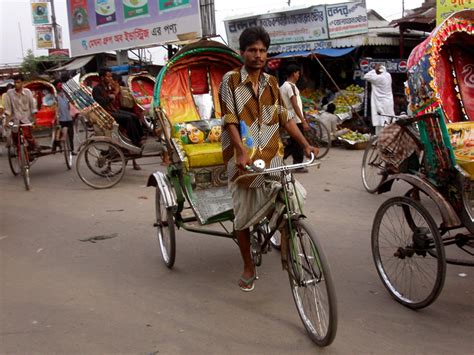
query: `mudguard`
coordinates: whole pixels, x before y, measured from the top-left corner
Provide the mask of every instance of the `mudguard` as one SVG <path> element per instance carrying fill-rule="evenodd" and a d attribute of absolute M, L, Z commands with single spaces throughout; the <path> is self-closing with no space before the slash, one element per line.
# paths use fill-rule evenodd
<path fill-rule="evenodd" d="M 147 186 L 153 186 L 159 189 L 160 193 L 163 198 L 164 202 L 166 208 L 176 209 L 178 205 L 176 195 L 174 190 L 167 176 L 163 172 L 157 171 L 148 177 Z"/>
<path fill-rule="evenodd" d="M 420 177 L 415 175 L 402 173 L 400 174 L 390 175 L 379 187 L 377 191 L 380 193 L 390 191 L 394 181 L 399 180 L 404 181 L 428 195 L 436 204 L 443 220 L 443 227 L 452 228 L 461 226 L 461 222 L 457 214 L 451 205 L 436 188 L 436 187 Z"/>

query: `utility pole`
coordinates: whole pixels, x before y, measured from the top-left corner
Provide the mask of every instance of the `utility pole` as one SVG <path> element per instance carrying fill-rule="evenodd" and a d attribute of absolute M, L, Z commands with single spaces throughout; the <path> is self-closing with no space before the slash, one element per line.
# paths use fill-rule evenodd
<path fill-rule="evenodd" d="M 58 31 L 58 26 L 56 20 L 54 2 L 54 0 L 50 0 L 51 6 L 52 27 L 53 28 L 54 38 L 55 47 L 56 49 L 60 49 Z"/>
<path fill-rule="evenodd" d="M 405 15 L 405 5 L 404 7 L 405 0 L 402 0 L 402 19 Z"/>
<path fill-rule="evenodd" d="M 18 26 L 20 37 L 21 50 L 22 54 L 22 58 L 24 58 L 24 53 L 23 42 L 21 28 L 20 22 L 18 22 Z M 32 49 L 33 51 L 33 48 Z"/>

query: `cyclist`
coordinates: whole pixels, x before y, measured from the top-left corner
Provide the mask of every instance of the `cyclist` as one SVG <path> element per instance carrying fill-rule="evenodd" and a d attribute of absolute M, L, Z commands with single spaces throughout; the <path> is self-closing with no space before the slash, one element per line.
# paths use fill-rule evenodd
<path fill-rule="evenodd" d="M 33 124 L 34 116 L 37 111 L 37 106 L 32 93 L 29 89 L 23 87 L 24 81 L 22 74 L 13 76 L 14 88 L 8 90 L 4 98 L 4 102 L 6 119 L 6 124 L 12 120 L 15 125 L 22 124 Z M 23 133 L 26 140 L 27 140 L 30 151 L 36 152 L 39 150 L 36 143 L 35 139 L 33 138 L 30 125 L 23 127 Z M 17 133 L 12 131 L 12 139 L 16 145 L 17 139 Z"/>
<path fill-rule="evenodd" d="M 243 31 L 239 39 L 240 51 L 244 61 L 243 66 L 225 74 L 219 92 L 223 116 L 222 149 L 232 195 L 235 218 L 234 227 L 244 265 L 244 269 L 239 281 L 239 287 L 244 291 L 253 291 L 256 274 L 250 252 L 250 239 L 249 228 L 270 213 L 280 187 L 279 176 L 271 176 L 267 179 L 261 175 L 239 179 L 238 183 L 234 182 L 238 176 L 244 174 L 245 168 L 257 159 L 263 159 L 267 166 L 283 166 L 283 146 L 280 139 L 279 127 L 283 127 L 301 145 L 306 156 L 310 156 L 311 152 L 317 155 L 317 148 L 310 146 L 297 126 L 294 120 L 290 119 L 282 101 L 276 78 L 263 72 L 270 43 L 270 37 L 263 27 L 252 27 Z"/>

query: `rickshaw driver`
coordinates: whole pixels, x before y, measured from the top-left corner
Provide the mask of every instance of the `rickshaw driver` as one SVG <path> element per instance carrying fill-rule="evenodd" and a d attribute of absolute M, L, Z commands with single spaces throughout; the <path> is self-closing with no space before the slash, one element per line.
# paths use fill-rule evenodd
<path fill-rule="evenodd" d="M 316 156 L 318 150 L 309 144 L 293 120 L 289 119 L 288 113 L 281 99 L 279 88 L 276 78 L 263 72 L 270 43 L 270 37 L 263 27 L 252 27 L 244 30 L 239 39 L 240 50 L 245 65 L 225 74 L 219 92 L 222 111 L 222 120 L 223 124 L 222 141 L 223 157 L 226 164 L 234 211 L 234 227 L 244 265 L 244 269 L 239 281 L 239 286 L 242 291 L 253 291 L 256 274 L 250 252 L 250 240 L 249 227 L 257 223 L 265 216 L 272 212 L 280 186 L 280 177 L 264 177 L 260 175 L 241 179 L 236 184 L 235 179 L 244 173 L 247 166 L 257 159 L 263 159 L 267 166 L 283 166 L 283 148 L 280 138 L 279 128 L 283 127 L 303 148 L 305 155 L 309 157 L 312 151 Z"/>
<path fill-rule="evenodd" d="M 5 122 L 6 126 L 11 120 L 15 125 L 22 124 L 32 124 L 33 122 L 34 116 L 37 111 L 37 106 L 32 93 L 29 89 L 23 87 L 24 82 L 22 74 L 13 76 L 14 86 L 15 87 L 8 90 L 4 97 L 5 103 L 4 101 L 6 119 Z M 28 143 L 29 151 L 34 152 L 39 151 L 31 130 L 31 126 L 25 126 L 23 129 L 23 134 Z M 12 131 L 12 138 L 13 144 L 17 145 L 17 133 Z"/>

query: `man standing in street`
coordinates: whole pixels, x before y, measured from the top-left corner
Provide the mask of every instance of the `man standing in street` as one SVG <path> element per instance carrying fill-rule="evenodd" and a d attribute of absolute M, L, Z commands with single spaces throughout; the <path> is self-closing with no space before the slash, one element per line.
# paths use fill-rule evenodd
<path fill-rule="evenodd" d="M 253 291 L 256 274 L 250 252 L 250 239 L 249 228 L 271 212 L 280 187 L 278 175 L 265 177 L 261 175 L 245 177 L 236 181 L 238 177 L 245 174 L 246 167 L 258 159 L 264 159 L 266 166 L 283 166 L 283 152 L 279 128 L 284 127 L 293 138 L 299 142 L 308 157 L 312 152 L 317 155 L 317 149 L 309 145 L 294 121 L 288 118 L 288 113 L 281 99 L 276 78 L 263 72 L 267 57 L 267 51 L 270 45 L 270 37 L 263 27 L 252 27 L 244 30 L 239 39 L 240 52 L 244 60 L 244 66 L 225 74 L 219 92 L 222 111 L 222 122 L 223 126 L 222 139 L 223 158 L 226 165 L 230 189 L 232 194 L 234 214 L 234 228 L 244 265 L 244 269 L 239 281 L 239 288 L 244 291 Z"/>
<path fill-rule="evenodd" d="M 68 137 L 71 151 L 73 155 L 77 155 L 74 151 L 74 130 L 72 117 L 70 111 L 70 104 L 62 88 L 62 84 L 63 83 L 59 82 L 56 87 L 57 87 L 58 119 L 59 123 L 62 128 L 66 127 L 67 129 Z"/>
<path fill-rule="evenodd" d="M 387 71 L 385 67 L 377 63 L 374 69 L 365 74 L 364 79 L 371 83 L 372 87 L 371 100 L 371 113 L 372 123 L 375 128 L 375 133 L 377 136 L 389 118 L 381 115 L 394 115 L 394 105 L 392 89 L 392 80 L 391 76 Z"/>
<path fill-rule="evenodd" d="M 301 132 L 309 130 L 309 126 L 304 116 L 302 102 L 299 90 L 296 85 L 296 84 L 300 77 L 300 67 L 294 64 L 290 64 L 287 69 L 287 79 L 280 88 L 281 97 L 285 106 L 287 109 L 290 117 L 289 118 L 294 120 Z M 293 164 L 298 164 L 303 162 L 304 156 L 303 150 L 297 141 L 290 137 L 284 151 L 284 160 L 291 155 L 293 158 Z M 295 169 L 295 172 L 309 172 L 306 168 Z"/>
<path fill-rule="evenodd" d="M 13 77 L 14 83 L 14 88 L 8 90 L 4 98 L 5 102 L 4 101 L 6 120 L 6 125 L 12 119 L 15 125 L 22 124 L 33 124 L 34 115 L 37 111 L 35 100 L 30 90 L 23 87 L 23 75 L 16 75 Z M 26 140 L 27 140 L 30 151 L 37 151 L 38 149 L 35 140 L 32 135 L 31 127 L 26 125 L 23 129 L 23 133 Z M 12 131 L 12 139 L 15 145 L 17 141 L 17 133 Z"/>

